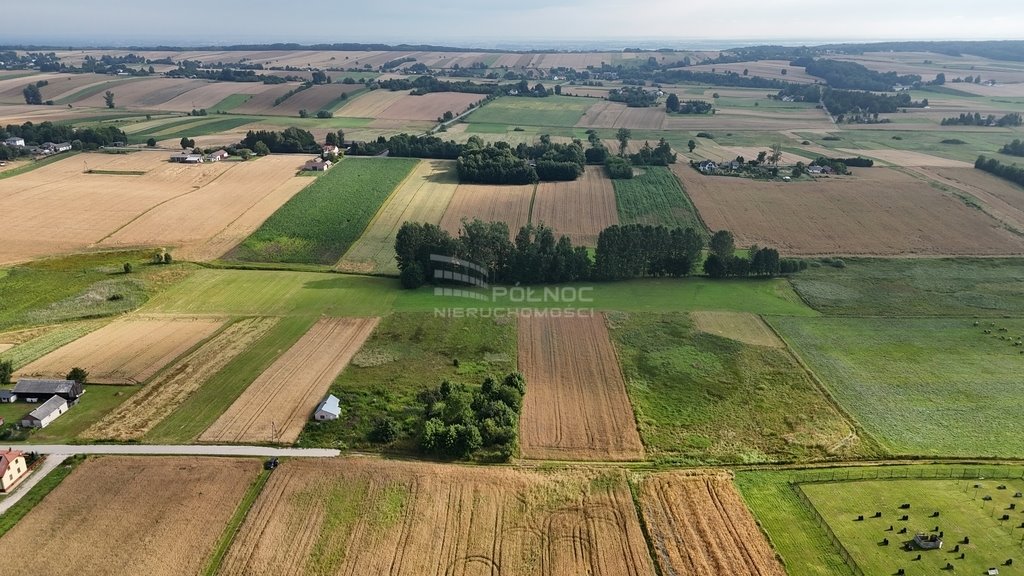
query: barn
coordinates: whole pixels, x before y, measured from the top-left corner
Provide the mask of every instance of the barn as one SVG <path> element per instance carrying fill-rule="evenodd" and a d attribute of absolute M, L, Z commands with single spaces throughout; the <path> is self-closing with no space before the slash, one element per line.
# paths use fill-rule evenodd
<path fill-rule="evenodd" d="M 82 385 L 76 381 L 68 380 L 57 380 L 20 378 L 12 392 L 26 402 L 33 403 L 39 402 L 44 398 L 48 398 L 55 395 L 61 397 L 70 405 L 75 404 L 84 392 Z"/>
<path fill-rule="evenodd" d="M 337 420 L 340 416 L 340 401 L 335 395 L 330 395 L 319 404 L 314 414 L 314 419 L 318 421 Z"/>
<path fill-rule="evenodd" d="M 45 428 L 57 418 L 68 410 L 69 406 L 66 400 L 60 396 L 54 395 L 49 399 L 22 419 L 21 424 L 23 427 L 34 428 Z"/>

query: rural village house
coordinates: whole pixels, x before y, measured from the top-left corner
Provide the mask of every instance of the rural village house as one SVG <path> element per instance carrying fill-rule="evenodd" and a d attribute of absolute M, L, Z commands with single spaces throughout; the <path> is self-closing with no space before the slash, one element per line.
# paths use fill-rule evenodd
<path fill-rule="evenodd" d="M 59 396 L 72 405 L 76 403 L 84 392 L 82 385 L 76 381 L 66 380 L 48 380 L 42 379 L 20 378 L 12 391 L 26 402 L 33 403 L 40 402 L 42 398 L 47 398 L 54 395 Z"/>
<path fill-rule="evenodd" d="M 14 403 L 17 399 L 17 394 L 13 390 L 5 389 L 0 391 L 0 403 Z"/>
<path fill-rule="evenodd" d="M 328 155 L 337 155 L 339 152 L 339 147 L 334 145 L 326 144 L 322 147 L 323 154 Z"/>
<path fill-rule="evenodd" d="M 218 162 L 225 159 L 229 157 L 229 155 L 226 150 L 221 149 L 211 154 L 207 157 L 207 161 L 214 162 Z"/>
<path fill-rule="evenodd" d="M 24 417 L 21 422 L 22 427 L 37 428 L 44 428 L 69 409 L 67 401 L 59 396 L 55 395 Z"/>
<path fill-rule="evenodd" d="M 326 171 L 332 164 L 330 160 L 316 159 L 314 160 L 307 161 L 303 167 L 303 171 Z"/>
<path fill-rule="evenodd" d="M 19 147 L 25 147 L 25 139 L 17 137 L 12 137 L 5 140 L 4 143 L 6 146 Z"/>
<path fill-rule="evenodd" d="M 8 492 L 23 480 L 28 473 L 28 467 L 22 451 L 8 450 L 6 451 L 0 451 L 0 492 L 4 493 Z"/>
<path fill-rule="evenodd" d="M 183 152 L 174 154 L 169 158 L 170 162 L 190 164 L 196 164 L 205 162 L 201 154 L 187 153 Z"/>
<path fill-rule="evenodd" d="M 314 414 L 314 419 L 318 421 L 333 420 L 337 420 L 340 416 L 340 401 L 335 395 L 330 395 L 319 404 Z"/>

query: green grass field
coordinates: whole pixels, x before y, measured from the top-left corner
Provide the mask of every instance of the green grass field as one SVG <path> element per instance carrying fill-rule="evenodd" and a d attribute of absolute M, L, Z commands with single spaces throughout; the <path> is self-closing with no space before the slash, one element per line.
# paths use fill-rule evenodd
<path fill-rule="evenodd" d="M 299 441 L 299 445 L 356 449 L 374 449 L 380 446 L 367 441 L 367 435 L 377 417 L 389 415 L 399 423 L 402 434 L 388 450 L 412 451 L 422 415 L 417 393 L 437 386 L 446 379 L 475 388 L 488 374 L 500 378 L 516 370 L 517 346 L 515 321 L 511 319 L 471 318 L 452 320 L 434 317 L 431 313 L 397 313 L 385 317 L 359 353 L 330 388 L 341 401 L 344 411 L 340 419 L 332 422 L 314 422 L 307 425 Z"/>
<path fill-rule="evenodd" d="M 10 360 L 16 370 L 54 350 L 77 339 L 102 326 L 105 322 L 101 320 L 92 320 L 62 324 L 41 335 L 1 353 L 0 360 Z"/>
<path fill-rule="evenodd" d="M 470 123 L 497 124 L 515 126 L 574 127 L 582 117 L 585 111 L 598 101 L 597 100 L 564 96 L 550 96 L 543 98 L 521 97 L 501 97 L 479 108 L 466 117 L 466 121 Z"/>
<path fill-rule="evenodd" d="M 1020 505 L 1023 500 L 1012 495 L 1024 488 L 1023 480 L 885 480 L 805 484 L 801 488 L 865 574 L 891 574 L 903 567 L 907 576 L 941 574 L 948 563 L 954 566 L 956 573 L 984 574 L 988 568 L 999 567 L 1001 572 L 1014 573 L 1012 568 L 1002 566 L 1007 559 L 1019 559 L 1022 553 L 1021 536 L 1024 510 L 1008 510 L 1011 504 Z M 943 549 L 928 551 L 907 551 L 901 547 L 918 532 L 937 536 L 936 527 L 943 533 Z M 961 560 L 953 548 L 958 545 L 965 558 Z M 910 510 L 900 510 L 901 504 L 911 504 Z M 876 511 L 882 513 L 882 518 L 871 518 Z M 889 546 L 880 545 L 884 538 L 889 540 Z M 970 539 L 969 545 L 961 542 L 966 536 Z M 908 522 L 899 520 L 904 515 L 909 516 Z M 998 485 L 1006 485 L 1006 490 L 997 490 Z M 864 522 L 855 520 L 860 515 L 864 515 Z M 1006 513 L 1010 520 L 999 520 Z M 983 501 L 984 496 L 990 496 L 992 501 Z M 905 534 L 897 533 L 904 528 L 908 529 Z M 933 512 L 939 512 L 939 517 L 932 517 Z"/>
<path fill-rule="evenodd" d="M 886 448 L 895 454 L 1024 457 L 1024 424 L 1019 417 L 1024 405 L 1024 398 L 1019 393 L 1020 375 L 1024 369 L 1024 347 L 1015 347 L 998 336 L 1018 338 L 1024 336 L 1024 320 L 999 319 L 976 326 L 971 319 L 927 318 L 910 319 L 854 318 L 773 318 L 769 320 L 832 392 L 833 396 Z M 992 329 L 992 335 L 982 334 L 985 329 Z"/>
<path fill-rule="evenodd" d="M 255 379 L 306 332 L 318 319 L 310 316 L 293 316 L 282 319 L 265 335 L 236 357 L 192 394 L 169 415 L 152 429 L 143 439 L 148 443 L 191 443 L 222 414 Z"/>
<path fill-rule="evenodd" d="M 613 181 L 620 224 L 636 224 L 663 225 L 669 227 L 691 227 L 704 234 L 706 230 L 689 198 L 682 189 L 678 181 L 668 168 L 651 166 L 635 169 L 640 172 L 631 179 L 618 179 Z"/>
<path fill-rule="evenodd" d="M 78 437 L 84 430 L 121 404 L 136 391 L 138 387 L 124 386 L 86 385 L 86 392 L 78 403 L 45 428 L 29 431 L 26 442 L 41 444 L 52 444 L 75 443 Z M 18 402 L 10 404 L 0 404 L 0 415 L 10 424 L 17 422 L 39 405 Z"/>
<path fill-rule="evenodd" d="M 227 112 L 249 101 L 254 96 L 251 94 L 232 94 L 225 98 L 208 110 L 208 113 Z"/>
<path fill-rule="evenodd" d="M 398 279 L 309 272 L 203 269 L 154 298 L 143 308 L 143 312 L 224 314 L 233 315 L 319 315 L 346 316 L 379 315 L 394 311 L 427 311 L 460 307 L 564 307 L 562 303 L 527 304 L 501 299 L 495 302 L 479 302 L 435 295 L 431 287 L 412 291 L 399 289 Z M 762 280 L 714 281 L 703 278 L 651 279 L 632 281 L 573 285 L 569 286 L 594 289 L 584 295 L 594 302 L 581 302 L 582 306 L 603 310 L 662 312 L 684 310 L 731 310 L 770 314 L 806 316 L 817 314 L 801 303 L 785 280 Z"/>
<path fill-rule="evenodd" d="M 645 446 L 652 456 L 699 464 L 740 463 L 819 460 L 841 456 L 854 457 L 863 454 L 863 448 L 853 441 L 834 453 L 829 449 L 840 445 L 853 431 L 842 415 L 831 406 L 802 369 L 784 349 L 754 346 L 695 330 L 687 314 L 610 314 L 609 322 Z"/>
<path fill-rule="evenodd" d="M 1000 154 L 998 150 L 1005 144 L 1022 136 L 1021 132 L 1004 129 L 979 127 L 974 129 L 950 131 L 942 130 L 877 130 L 867 129 L 845 130 L 834 132 L 842 139 L 834 141 L 823 140 L 821 133 L 808 133 L 796 132 L 799 136 L 830 149 L 885 149 L 908 150 L 961 161 L 973 163 L 980 154 L 999 159 L 1004 162 L 1013 163 L 1014 157 Z M 941 142 L 947 139 L 961 139 L 965 144 L 945 144 Z M 923 126 L 934 125 L 938 122 L 924 121 Z M 837 151 L 836 156 L 848 156 L 848 153 Z"/>
<path fill-rule="evenodd" d="M 960 259 L 844 259 L 845 267 L 840 269 L 825 265 L 810 268 L 792 277 L 791 281 L 797 293 L 812 307 L 827 315 L 878 316 L 985 316 L 1024 315 L 1024 292 L 1020 288 L 1024 275 L 1020 259 Z"/>
<path fill-rule="evenodd" d="M 233 253 L 233 260 L 264 262 L 334 263 L 361 234 L 382 204 L 419 161 L 413 159 L 363 158 L 350 158 L 342 161 L 297 194 L 276 212 Z"/>

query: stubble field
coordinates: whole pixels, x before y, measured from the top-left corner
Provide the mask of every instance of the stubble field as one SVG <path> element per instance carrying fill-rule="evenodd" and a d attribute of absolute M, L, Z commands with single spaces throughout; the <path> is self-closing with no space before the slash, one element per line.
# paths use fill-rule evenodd
<path fill-rule="evenodd" d="M 508 223 L 510 234 L 513 238 L 520 228 L 530 222 L 530 207 L 536 185 L 487 185 L 459 184 L 440 222 L 441 227 L 453 234 L 457 234 L 462 225 L 462 220 L 502 221 Z"/>
<path fill-rule="evenodd" d="M 321 320 L 253 382 L 220 418 L 198 438 L 203 442 L 277 442 L 293 444 L 318 403 L 322 400 L 330 385 L 360 348 L 379 320 L 375 318 L 338 318 Z"/>
<path fill-rule="evenodd" d="M 353 459 L 314 462 L 295 461 L 276 471 L 250 512 L 219 573 L 228 576 L 257 574 L 316 575 L 420 576 L 424 574 L 520 576 L 582 574 L 597 576 L 651 576 L 654 571 L 623 473 L 573 471 L 546 473 Z"/>
<path fill-rule="evenodd" d="M 536 223 L 542 223 L 553 229 L 557 237 L 564 235 L 568 236 L 576 246 L 596 246 L 598 234 L 607 227 L 618 224 L 618 216 L 615 193 L 612 182 L 601 167 L 595 166 L 587 169 L 582 177 L 573 182 L 546 182 L 538 185 L 531 220 Z"/>
<path fill-rule="evenodd" d="M 644 452 L 615 351 L 611 344 L 603 315 L 596 314 L 591 317 L 567 318 L 537 317 L 522 317 L 519 321 L 519 367 L 526 377 L 527 387 L 520 426 L 523 457 L 535 459 L 580 460 L 635 460 L 643 458 Z"/>

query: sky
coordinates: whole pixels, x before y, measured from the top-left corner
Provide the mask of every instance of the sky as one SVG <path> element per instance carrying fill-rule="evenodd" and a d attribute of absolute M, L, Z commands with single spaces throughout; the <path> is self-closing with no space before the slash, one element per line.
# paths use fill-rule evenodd
<path fill-rule="evenodd" d="M 161 44 L 182 46 L 285 42 L 309 43 L 336 42 L 427 43 L 452 46 L 544 48 L 655 46 L 686 48 L 720 48 L 766 42 L 793 43 L 887 40 L 1024 39 L 1024 3 L 1019 0 L 841 0 L 727 0 L 720 2 L 695 2 L 691 0 L 515 0 L 511 1 L 469 0 L 304 1 L 232 0 L 221 2 L 175 2 L 144 0 L 49 0 L 45 2 L 6 2 L 0 13 L 3 29 L 0 44 L 149 45 Z"/>

